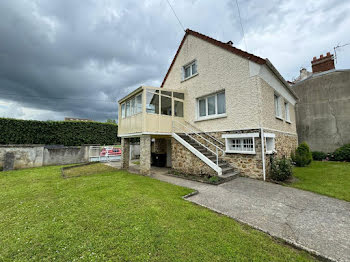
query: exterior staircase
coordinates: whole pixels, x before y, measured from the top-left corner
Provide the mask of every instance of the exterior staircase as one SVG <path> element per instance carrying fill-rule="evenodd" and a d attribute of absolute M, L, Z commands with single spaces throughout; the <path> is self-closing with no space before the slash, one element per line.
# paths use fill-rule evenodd
<path fill-rule="evenodd" d="M 202 154 L 216 165 L 221 168 L 222 172 L 221 176 L 219 177 L 228 178 L 233 178 L 237 177 L 239 174 L 239 170 L 233 167 L 226 161 L 221 157 L 214 154 L 201 144 L 197 142 L 197 140 L 186 134 L 182 133 L 178 133 L 177 135 Z"/>

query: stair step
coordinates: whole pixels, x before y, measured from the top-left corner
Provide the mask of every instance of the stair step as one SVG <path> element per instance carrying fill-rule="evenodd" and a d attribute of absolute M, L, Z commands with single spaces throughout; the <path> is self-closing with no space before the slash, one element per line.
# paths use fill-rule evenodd
<path fill-rule="evenodd" d="M 226 174 L 232 172 L 236 171 L 235 170 L 235 169 L 229 166 L 229 167 L 222 168 L 222 174 Z"/>
<path fill-rule="evenodd" d="M 228 173 L 222 174 L 222 176 L 220 177 L 225 178 L 231 178 L 233 179 L 238 177 L 239 175 L 239 171 L 236 170 L 236 171 Z"/>

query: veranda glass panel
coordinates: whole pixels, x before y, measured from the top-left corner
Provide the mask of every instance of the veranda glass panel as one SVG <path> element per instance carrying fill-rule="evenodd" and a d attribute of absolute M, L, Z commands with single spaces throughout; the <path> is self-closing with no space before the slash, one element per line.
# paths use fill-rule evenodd
<path fill-rule="evenodd" d="M 171 117 L 172 113 L 172 99 L 168 97 L 162 96 L 161 97 L 161 114 L 164 115 L 170 115 Z"/>
<path fill-rule="evenodd" d="M 125 104 L 124 102 L 121 106 L 121 114 L 122 118 L 125 118 Z"/>
<path fill-rule="evenodd" d="M 147 92 L 146 99 L 146 112 L 148 113 L 152 113 L 159 114 L 159 96 L 158 94 L 154 94 L 149 92 Z"/>
<path fill-rule="evenodd" d="M 199 102 L 199 116 L 201 117 L 206 116 L 206 100 L 204 99 L 200 99 Z"/>
<path fill-rule="evenodd" d="M 173 93 L 173 97 L 176 98 L 184 100 L 184 93 L 174 92 Z"/>
<path fill-rule="evenodd" d="M 136 113 L 138 113 L 142 112 L 142 94 L 138 95 L 136 97 Z"/>
<path fill-rule="evenodd" d="M 130 115 L 130 101 L 127 101 L 126 104 L 126 117 L 129 117 Z"/>
<path fill-rule="evenodd" d="M 174 100 L 174 115 L 178 117 L 183 117 L 183 102 Z"/>
<path fill-rule="evenodd" d="M 219 93 L 217 96 L 217 101 L 218 105 L 217 106 L 218 110 L 218 114 L 222 114 L 226 113 L 225 95 L 225 94 L 226 93 Z"/>
<path fill-rule="evenodd" d="M 216 111 L 215 108 L 215 96 L 211 96 L 213 97 L 209 97 L 207 98 L 208 104 L 208 115 L 213 115 L 217 112 L 214 111 Z"/>
<path fill-rule="evenodd" d="M 136 112 L 135 99 L 134 97 L 131 101 L 131 105 L 130 109 L 131 115 L 134 115 Z"/>

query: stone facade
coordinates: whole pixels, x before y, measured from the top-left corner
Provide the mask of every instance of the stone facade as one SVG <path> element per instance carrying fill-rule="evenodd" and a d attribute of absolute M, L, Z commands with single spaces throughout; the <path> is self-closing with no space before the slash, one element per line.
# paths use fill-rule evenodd
<path fill-rule="evenodd" d="M 122 152 L 121 157 L 121 168 L 126 169 L 130 168 L 129 167 L 130 155 L 130 139 L 128 138 L 122 138 L 121 141 Z"/>
<path fill-rule="evenodd" d="M 144 175 L 148 175 L 150 174 L 151 164 L 151 136 L 149 135 L 142 135 L 140 138 L 140 173 Z"/>
<path fill-rule="evenodd" d="M 259 133 L 259 137 L 254 137 L 255 145 L 255 154 L 226 153 L 223 159 L 239 170 L 242 175 L 257 179 L 263 179 L 263 171 L 262 154 L 260 129 L 252 129 L 248 130 L 241 130 L 218 132 L 213 132 L 209 134 L 225 144 L 225 140 L 221 135 L 228 134 Z M 172 158 L 173 168 L 182 172 L 199 175 L 206 174 L 216 175 L 216 172 L 208 166 L 174 139 L 172 141 Z M 277 152 L 276 156 L 279 157 L 285 156 L 289 158 L 292 151 L 294 151 L 298 144 L 297 140 L 297 136 L 292 134 L 281 132 L 264 129 L 264 133 L 271 133 L 275 134 L 275 148 Z M 265 154 L 265 164 L 266 176 L 269 177 L 271 154 Z M 205 146 L 212 147 L 202 139 L 198 138 Z"/>
<path fill-rule="evenodd" d="M 167 152 L 167 140 L 164 138 L 155 138 L 154 142 L 152 144 L 152 153 L 161 154 L 166 154 Z"/>
<path fill-rule="evenodd" d="M 171 142 L 172 146 L 172 167 L 173 169 L 183 173 L 194 175 L 204 176 L 205 175 L 217 175 L 217 173 L 200 159 L 181 144 L 173 138 L 172 138 Z"/>

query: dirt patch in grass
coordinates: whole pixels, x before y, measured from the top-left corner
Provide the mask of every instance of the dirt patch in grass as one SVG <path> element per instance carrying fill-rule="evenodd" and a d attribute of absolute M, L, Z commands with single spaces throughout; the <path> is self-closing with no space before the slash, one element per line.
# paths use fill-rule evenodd
<path fill-rule="evenodd" d="M 100 163 L 87 163 L 87 164 L 65 167 L 61 169 L 62 174 L 63 178 L 71 178 L 75 177 L 91 175 L 99 173 L 103 173 L 112 171 L 116 171 L 117 169 L 113 167 Z"/>

